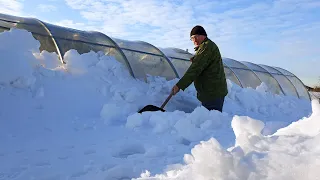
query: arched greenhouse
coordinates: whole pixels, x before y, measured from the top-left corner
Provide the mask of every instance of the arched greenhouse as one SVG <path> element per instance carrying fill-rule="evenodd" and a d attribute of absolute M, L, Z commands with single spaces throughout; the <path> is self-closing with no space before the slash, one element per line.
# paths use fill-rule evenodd
<path fill-rule="evenodd" d="M 108 55 L 114 56 L 118 61 L 126 65 L 127 69 L 134 78 L 145 79 L 147 74 L 164 77 L 168 79 L 179 78 L 183 75 L 191 63 L 189 60 L 192 54 L 177 48 L 158 48 L 149 43 L 141 41 L 129 41 L 110 37 L 102 33 L 93 31 L 82 31 L 63 27 L 44 22 L 34 18 L 25 18 L 8 15 L 0 13 L 0 33 L 11 28 L 17 28 L 24 29 L 32 33 L 35 38 L 41 43 L 40 50 L 44 50 L 57 53 L 62 64 L 63 62 L 63 56 L 68 50 L 73 49 L 77 50 L 80 54 L 88 52 L 92 50 L 96 52 L 101 51 Z M 263 82 L 266 83 L 275 94 L 291 95 L 310 100 L 310 96 L 302 81 L 293 74 L 286 70 L 278 67 L 273 67 L 265 65 L 239 61 L 227 58 L 223 58 L 224 68 L 227 78 L 242 87 L 250 87 L 255 88 Z"/>

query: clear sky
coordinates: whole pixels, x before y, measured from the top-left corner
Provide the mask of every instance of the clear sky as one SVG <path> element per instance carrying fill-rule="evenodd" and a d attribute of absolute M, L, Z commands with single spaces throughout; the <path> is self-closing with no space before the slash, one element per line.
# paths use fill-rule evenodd
<path fill-rule="evenodd" d="M 102 32 L 109 36 L 129 40 L 140 40 L 148 42 L 158 47 L 175 47 L 188 50 L 193 53 L 193 46 L 189 36 L 191 28 L 196 25 L 202 25 L 206 30 L 209 38 L 217 43 L 223 56 L 238 60 L 281 67 L 297 75 L 306 85 L 313 86 L 319 84 L 320 70 L 320 0 L 314 0 L 196 0 L 97 0 L 0 0 L 0 13 L 3 13 L 26 17 L 35 17 L 46 22 L 82 30 L 92 30 Z"/>

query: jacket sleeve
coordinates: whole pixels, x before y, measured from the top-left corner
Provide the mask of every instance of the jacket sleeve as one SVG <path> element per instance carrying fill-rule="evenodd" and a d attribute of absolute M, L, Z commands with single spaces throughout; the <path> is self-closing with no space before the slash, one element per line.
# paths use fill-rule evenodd
<path fill-rule="evenodd" d="M 196 79 L 209 64 L 210 62 L 209 50 L 208 46 L 205 46 L 197 52 L 197 53 L 193 58 L 192 64 L 190 66 L 184 75 L 179 81 L 176 85 L 181 89 L 184 90 Z"/>

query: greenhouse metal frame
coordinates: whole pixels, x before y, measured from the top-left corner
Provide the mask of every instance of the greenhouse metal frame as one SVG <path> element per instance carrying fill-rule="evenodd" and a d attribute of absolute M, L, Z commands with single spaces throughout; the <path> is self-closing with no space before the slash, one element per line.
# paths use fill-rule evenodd
<path fill-rule="evenodd" d="M 164 77 L 168 80 L 176 78 L 181 78 L 191 64 L 190 59 L 193 54 L 178 48 L 159 48 L 149 43 L 142 41 L 130 41 L 110 37 L 100 32 L 92 31 L 82 31 L 55 25 L 33 18 L 24 18 L 0 13 L 0 32 L 6 31 L 12 28 L 24 29 L 30 32 L 40 43 L 40 51 L 45 50 L 49 52 L 55 52 L 60 59 L 61 63 L 65 63 L 63 59 L 65 53 L 71 49 L 77 50 L 79 54 L 90 52 L 91 50 L 96 52 L 101 51 L 107 55 L 114 56 L 116 60 L 125 65 L 130 73 L 134 78 L 146 80 L 147 74 Z M 223 58 L 224 70 L 227 78 L 241 87 L 246 88 L 248 87 L 255 88 L 263 82 L 267 84 L 271 91 L 275 94 L 295 96 L 301 98 L 311 100 L 310 95 L 302 81 L 290 72 L 282 68 L 242 61 L 238 61 L 228 58 Z"/>

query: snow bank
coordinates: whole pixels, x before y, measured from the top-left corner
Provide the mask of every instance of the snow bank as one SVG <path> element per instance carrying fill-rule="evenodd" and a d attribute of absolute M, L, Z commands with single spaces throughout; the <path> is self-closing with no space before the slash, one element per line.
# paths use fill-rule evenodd
<path fill-rule="evenodd" d="M 296 122 L 294 122 L 287 127 L 277 130 L 277 132 L 273 135 L 292 135 L 311 136 L 315 136 L 320 133 L 320 105 L 318 100 L 313 100 L 312 103 L 312 110 L 313 112 L 311 116 L 307 118 L 304 118 Z"/>
<path fill-rule="evenodd" d="M 152 176 L 149 170 L 141 174 L 140 180 L 163 179 L 161 180 L 170 179 L 193 179 L 197 180 L 222 179 L 238 180 L 245 179 L 251 180 L 258 179 L 317 179 L 320 175 L 317 169 L 320 167 L 320 159 L 316 158 L 320 151 L 319 145 L 320 139 L 319 128 L 314 128 L 313 133 L 307 134 L 311 137 L 304 137 L 305 133 L 298 128 L 300 124 L 302 128 L 314 126 L 320 128 L 320 105 L 318 101 L 313 101 L 313 113 L 309 118 L 305 118 L 281 130 L 281 134 L 277 132 L 272 136 L 268 137 L 261 134 L 264 125 L 261 121 L 246 117 L 241 117 L 237 116 L 233 118 L 232 125 L 236 138 L 235 146 L 225 150 L 216 139 L 212 138 L 207 141 L 202 141 L 191 150 L 191 154 L 185 154 L 184 159 L 184 165 L 176 165 L 176 168 L 168 170 L 165 173 Z M 293 134 L 291 131 L 298 130 Z"/>
<path fill-rule="evenodd" d="M 196 99 L 194 86 L 190 86 L 187 90 L 178 94 L 171 99 L 165 108 L 167 112 L 145 112 L 139 115 L 137 111 L 149 104 L 160 106 L 170 93 L 172 87 L 178 79 L 167 81 L 163 78 L 149 76 L 146 83 L 131 77 L 125 66 L 112 57 L 99 53 L 92 52 L 81 54 L 74 50 L 68 51 L 64 57 L 67 64 L 61 64 L 56 53 L 39 52 L 39 44 L 26 30 L 13 30 L 0 34 L 0 41 L 9 46 L 0 45 L 0 142 L 0 178 L 33 179 L 127 179 L 139 177 L 142 172 L 149 170 L 143 176 L 150 179 L 155 174 L 167 173 L 159 176 L 164 178 L 197 179 L 204 179 L 211 177 L 226 179 L 265 179 L 279 173 L 279 167 L 288 166 L 287 162 L 300 168 L 294 171 L 303 173 L 307 172 L 306 163 L 317 166 L 318 136 L 312 137 L 317 133 L 316 122 L 318 115 L 316 114 L 317 104 L 313 103 L 312 120 L 304 119 L 295 126 L 304 126 L 302 122 L 312 122 L 315 128 L 306 136 L 305 129 L 301 133 L 291 134 L 294 123 L 285 130 L 279 130 L 304 117 L 309 117 L 311 110 L 310 102 L 293 97 L 272 95 L 264 84 L 255 89 L 243 89 L 228 80 L 229 93 L 225 100 L 224 113 L 206 110 Z M 283 168 L 281 178 L 290 178 L 290 169 Z M 310 170 L 311 177 L 315 177 L 317 171 Z M 285 135 L 272 135 L 277 130 Z"/>
<path fill-rule="evenodd" d="M 11 30 L 13 31 L 8 31 L 1 33 L 0 40 L 0 65 L 1 63 L 0 70 L 1 74 L 0 79 L 0 84 L 11 85 L 15 87 L 22 88 L 26 88 L 32 86 L 35 82 L 35 78 L 33 75 L 33 68 L 39 64 L 35 58 L 32 53 L 39 53 L 40 44 L 37 40 L 32 37 L 31 33 L 24 30 Z M 19 44 L 11 39 L 21 39 Z M 21 43 L 22 38 L 25 43 Z M 19 51 L 19 53 L 15 52 Z"/>
<path fill-rule="evenodd" d="M 271 93 L 268 87 L 263 83 L 259 86 L 255 90 L 251 88 L 241 88 L 235 84 L 228 80 L 228 87 L 229 93 L 225 101 L 226 106 L 223 110 L 227 112 L 232 116 L 236 115 L 240 115 L 249 116 L 253 118 L 261 120 L 265 122 L 265 126 L 263 130 L 263 135 L 273 134 L 276 130 L 280 128 L 285 127 L 291 123 L 287 121 L 288 117 L 291 119 L 299 120 L 302 116 L 309 116 L 310 114 L 311 105 L 309 100 L 301 100 L 297 101 L 296 97 L 275 95 Z"/>
<path fill-rule="evenodd" d="M 57 54 L 53 52 L 51 53 L 50 53 L 46 51 L 42 51 L 39 53 L 33 53 L 34 56 L 42 66 L 48 69 L 53 69 L 60 68 L 61 66 L 61 61 L 57 59 Z"/>
<path fill-rule="evenodd" d="M 231 118 L 225 113 L 221 113 L 217 111 L 209 111 L 205 108 L 201 106 L 196 108 L 192 113 L 186 113 L 181 111 L 167 112 L 147 112 L 140 114 L 135 113 L 127 118 L 126 127 L 132 129 L 137 129 L 135 130 L 151 128 L 153 132 L 159 134 L 168 133 L 175 134 L 178 140 L 183 144 L 189 144 L 193 142 L 198 142 L 203 139 L 221 130 L 221 129 L 225 130 L 229 129 L 228 122 L 231 122 Z"/>

